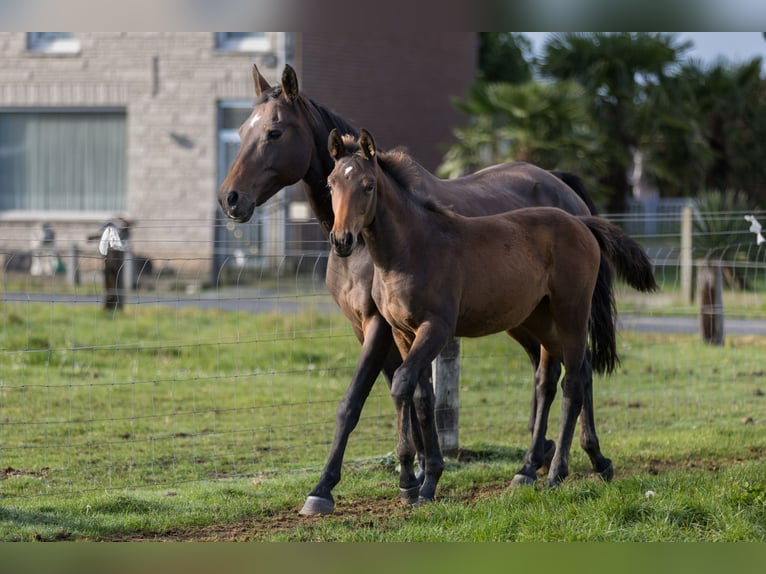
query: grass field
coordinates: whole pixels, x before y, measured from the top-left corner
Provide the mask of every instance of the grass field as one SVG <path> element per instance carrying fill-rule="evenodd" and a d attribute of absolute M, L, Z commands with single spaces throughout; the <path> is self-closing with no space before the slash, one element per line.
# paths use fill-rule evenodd
<path fill-rule="evenodd" d="M 343 479 L 336 489 L 337 513 L 332 517 L 305 519 L 296 514 L 317 478 L 332 439 L 335 409 L 354 368 L 359 347 L 344 317 L 308 306 L 299 314 L 260 314 L 168 308 L 158 304 L 134 305 L 115 315 L 96 306 L 0 302 L 0 540 L 64 540 L 83 539 L 428 541 L 501 540 L 766 540 L 766 371 L 762 363 L 766 337 L 728 337 L 725 347 L 707 347 L 694 336 L 620 333 L 621 367 L 613 377 L 594 380 L 596 420 L 604 453 L 615 461 L 616 478 L 608 485 L 589 477 L 586 456 L 574 446 L 571 479 L 553 492 L 506 487 L 528 444 L 526 428 L 532 373 L 522 352 L 505 336 L 463 341 L 461 360 L 460 456 L 450 459 L 434 504 L 408 509 L 398 503 L 393 407 L 383 382 L 375 387 L 347 452 Z M 551 421 L 552 435 L 558 427 L 558 401 Z"/>

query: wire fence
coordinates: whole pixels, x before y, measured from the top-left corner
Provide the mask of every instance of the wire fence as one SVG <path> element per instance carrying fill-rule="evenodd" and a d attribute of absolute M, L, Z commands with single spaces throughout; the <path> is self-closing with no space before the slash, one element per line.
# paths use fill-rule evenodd
<path fill-rule="evenodd" d="M 340 313 L 325 288 L 326 247 L 320 240 L 306 250 L 306 242 L 251 261 L 237 253 L 173 256 L 174 240 L 143 244 L 140 253 L 122 261 L 121 274 L 131 264 L 131 281 L 118 284 L 121 307 L 106 306 L 105 259 L 92 243 L 76 252 L 39 243 L 27 249 L 8 231 L 0 231 L 4 262 L 0 303 L 0 497 L 38 497 L 130 488 L 173 488 L 183 483 L 247 477 L 283 471 L 319 471 L 328 453 L 335 426 L 335 409 L 355 369 L 360 347 L 345 317 Z M 669 329 L 694 337 L 697 304 L 679 295 L 680 229 L 669 214 L 655 234 L 640 234 L 645 218 L 634 213 L 612 218 L 633 232 L 652 254 L 662 292 L 647 298 L 619 289 L 623 329 L 638 329 L 641 317 L 681 316 L 687 323 L 668 327 L 660 322 L 626 342 L 621 350 L 643 372 L 644 401 L 667 402 L 668 377 L 682 382 L 672 400 L 691 424 L 708 416 L 698 398 L 700 371 L 715 373 L 712 385 L 730 385 L 732 403 L 749 405 L 765 373 L 757 349 L 766 338 L 758 319 L 766 318 L 766 250 L 741 213 L 699 215 L 723 218 L 732 224 L 723 244 L 695 234 L 694 261 L 714 255 L 723 259 L 730 270 L 724 303 L 728 317 L 743 319 L 740 335 L 755 340 L 755 347 L 729 348 L 724 361 L 716 350 L 707 366 L 681 354 L 660 364 L 650 352 L 654 333 Z M 504 336 L 464 342 L 461 349 L 460 438 L 466 449 L 501 443 L 523 450 L 528 441 L 526 429 L 533 371 L 520 348 Z M 346 461 L 391 460 L 396 441 L 394 410 L 382 377 L 370 396 L 347 451 Z M 607 434 L 636 424 L 622 407 L 638 400 L 636 390 L 618 378 L 596 389 Z M 501 399 L 486 400 L 499 387 Z"/>

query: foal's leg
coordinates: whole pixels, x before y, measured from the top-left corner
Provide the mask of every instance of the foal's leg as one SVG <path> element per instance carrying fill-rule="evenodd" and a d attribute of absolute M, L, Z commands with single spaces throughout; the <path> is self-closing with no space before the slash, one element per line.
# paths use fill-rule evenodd
<path fill-rule="evenodd" d="M 530 446 L 525 456 L 523 467 L 517 472 L 512 481 L 512 486 L 535 483 L 537 470 L 549 463 L 551 459 L 546 459 L 550 441 L 546 441 L 545 436 L 550 409 L 556 394 L 556 387 L 560 370 L 560 363 L 548 353 L 546 348 L 540 347 L 540 360 L 535 380 L 535 395 L 534 404 L 536 408 L 533 419 L 532 437 Z"/>
<path fill-rule="evenodd" d="M 304 515 L 331 514 L 334 509 L 334 500 L 331 492 L 340 480 L 342 463 L 349 436 L 358 422 L 362 408 L 384 364 L 395 362 L 398 355 L 394 346 L 391 328 L 380 315 L 375 315 L 366 323 L 363 336 L 359 333 L 359 339 L 363 339 L 362 348 L 353 377 L 336 411 L 336 429 L 329 456 L 319 481 L 310 493 L 300 513 Z"/>
<path fill-rule="evenodd" d="M 452 335 L 452 330 L 447 323 L 438 320 L 424 322 L 418 328 L 413 340 L 411 335 L 394 330 L 394 338 L 405 360 L 395 374 L 391 391 L 397 410 L 397 421 L 399 432 L 399 443 L 397 451 L 401 465 L 400 488 L 403 501 L 411 503 L 416 488 L 419 493 L 418 501 L 433 501 L 438 481 L 443 471 L 444 463 L 439 444 L 434 415 L 434 396 L 429 375 L 432 362 Z M 422 433 L 425 456 L 425 476 L 421 486 L 411 467 L 414 457 L 414 447 L 410 439 L 412 419 L 411 414 L 414 407 Z"/>
<path fill-rule="evenodd" d="M 566 478 L 569 472 L 569 457 L 575 426 L 579 415 L 583 407 L 585 388 L 591 378 L 591 369 L 589 360 L 586 356 L 585 342 L 583 340 L 582 351 L 576 351 L 565 357 L 565 374 L 562 383 L 562 417 L 556 452 L 551 462 L 547 480 L 547 485 L 552 487 L 557 485 Z M 580 360 L 576 360 L 579 355 Z"/>
<path fill-rule="evenodd" d="M 517 327 L 506 332 L 517 341 L 525 350 L 534 368 L 533 388 L 528 429 L 530 433 L 534 432 L 537 415 L 537 390 L 540 385 L 546 385 L 548 380 L 553 379 L 553 396 L 551 402 L 555 398 L 556 386 L 561 373 L 561 363 L 549 356 L 545 363 L 541 363 L 542 348 L 539 341 L 523 327 Z M 545 451 L 543 469 L 549 465 L 556 448 L 555 442 L 549 439 L 545 439 Z"/>
<path fill-rule="evenodd" d="M 590 366 L 590 353 L 589 351 L 586 362 L 588 367 L 587 376 L 584 382 L 583 399 L 583 404 L 580 416 L 581 431 L 580 438 L 580 444 L 584 451 L 588 454 L 593 468 L 600 477 L 605 481 L 609 481 L 613 478 L 614 472 L 612 461 L 604 456 L 601 452 L 598 438 L 595 430 L 594 413 L 592 390 L 593 386 L 592 381 L 592 374 Z"/>

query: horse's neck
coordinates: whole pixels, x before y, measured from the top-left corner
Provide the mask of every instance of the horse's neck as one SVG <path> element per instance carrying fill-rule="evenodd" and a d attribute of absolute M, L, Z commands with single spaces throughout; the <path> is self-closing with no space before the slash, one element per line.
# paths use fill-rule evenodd
<path fill-rule="evenodd" d="M 430 242 L 429 231 L 438 223 L 433 220 L 440 216 L 435 213 L 430 212 L 407 195 L 408 191 L 399 189 L 395 183 L 388 177 L 379 173 L 375 214 L 370 224 L 366 226 L 362 234 L 366 245 L 376 266 L 384 271 L 395 271 L 412 264 L 418 265 L 417 258 L 408 256 L 418 252 L 425 243 Z"/>
<path fill-rule="evenodd" d="M 327 188 L 327 179 L 335 164 L 329 153 L 327 143 L 329 134 L 332 129 L 336 128 L 345 134 L 357 135 L 357 131 L 341 117 L 315 102 L 306 98 L 306 112 L 312 116 L 309 120 L 312 127 L 314 150 L 308 171 L 303 179 L 305 190 L 310 206 L 316 217 L 324 233 L 328 237 L 333 226 L 334 218 L 332 207 L 331 197 Z"/>

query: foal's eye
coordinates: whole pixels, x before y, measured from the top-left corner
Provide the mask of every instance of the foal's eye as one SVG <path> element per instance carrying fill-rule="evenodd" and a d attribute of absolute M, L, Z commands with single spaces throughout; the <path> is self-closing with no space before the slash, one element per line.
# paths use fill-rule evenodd
<path fill-rule="evenodd" d="M 278 129 L 269 129 L 266 135 L 268 140 L 276 140 L 280 138 L 282 134 L 282 130 Z"/>
<path fill-rule="evenodd" d="M 366 185 L 364 189 L 365 193 L 369 193 L 368 194 L 372 193 L 375 189 L 375 184 L 376 183 L 372 182 Z"/>

